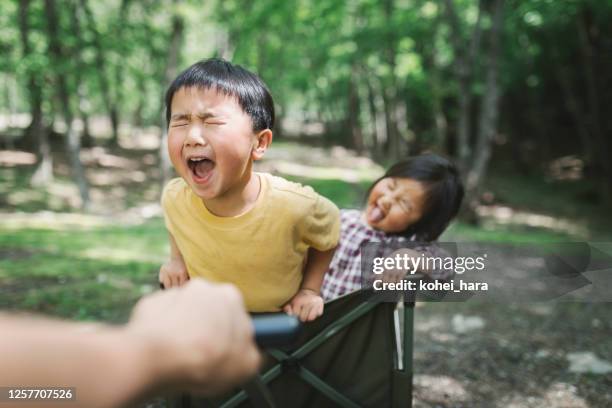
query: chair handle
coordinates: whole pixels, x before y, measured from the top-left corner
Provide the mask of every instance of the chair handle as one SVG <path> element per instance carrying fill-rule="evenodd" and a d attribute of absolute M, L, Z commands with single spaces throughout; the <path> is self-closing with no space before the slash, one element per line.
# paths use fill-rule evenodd
<path fill-rule="evenodd" d="M 260 348 L 269 348 L 288 345 L 293 341 L 301 330 L 302 324 L 296 316 L 291 316 L 281 312 L 277 313 L 269 313 L 253 315 L 252 319 L 255 331 L 255 341 Z"/>

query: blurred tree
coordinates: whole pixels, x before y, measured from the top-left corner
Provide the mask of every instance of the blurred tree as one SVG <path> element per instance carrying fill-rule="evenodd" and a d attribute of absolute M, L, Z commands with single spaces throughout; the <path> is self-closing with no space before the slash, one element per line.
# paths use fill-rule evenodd
<path fill-rule="evenodd" d="M 330 145 L 339 144 L 367 154 L 385 164 L 424 150 L 437 150 L 457 159 L 467 180 L 473 205 L 478 205 L 478 188 L 486 177 L 489 162 L 508 163 L 522 174 L 544 173 L 552 161 L 571 155 L 584 164 L 583 178 L 597 183 L 592 196 L 612 202 L 612 144 L 608 138 L 612 131 L 612 59 L 612 28 L 608 23 L 612 15 L 612 3 L 593 0 L 561 1 L 505 0 L 502 14 L 499 0 L 226 0 L 203 4 L 193 0 L 114 0 L 104 3 L 81 0 L 66 0 L 62 2 L 21 0 L 0 3 L 0 73 L 4 79 L 1 111 L 29 113 L 30 123 L 18 145 L 36 151 L 40 158 L 35 180 L 46 180 L 52 172 L 50 155 L 59 126 L 53 126 L 56 113 L 67 125 L 67 145 L 74 168 L 78 167 L 79 136 L 75 129 L 78 118 L 84 123 L 83 144 L 101 143 L 99 139 L 86 140 L 88 125 L 103 116 L 110 122 L 109 135 L 92 128 L 94 137 L 107 136 L 114 149 L 119 142 L 119 125 L 156 126 L 161 137 L 160 161 L 166 160 L 162 93 L 179 69 L 207 56 L 220 55 L 259 73 L 269 86 L 278 108 L 275 138 L 293 135 Z M 163 178 L 168 177 L 168 162 L 161 164 Z M 324 129 L 318 137 L 305 129 Z"/>
<path fill-rule="evenodd" d="M 173 0 L 174 10 L 171 22 L 171 30 L 168 43 L 168 51 L 164 77 L 164 83 L 169 85 L 178 74 L 178 66 L 184 39 L 184 29 L 185 23 L 182 15 L 181 0 Z M 160 119 L 160 127 L 162 130 L 162 134 L 159 153 L 162 178 L 162 186 L 170 179 L 170 173 L 171 165 L 167 151 L 167 125 L 166 121 L 165 110 L 161 108 Z"/>
<path fill-rule="evenodd" d="M 67 79 L 68 75 L 68 61 L 70 61 L 70 57 L 62 46 L 60 36 L 60 23 L 59 18 L 54 0 L 45 0 L 45 11 L 47 18 L 47 27 L 49 42 L 49 51 L 51 64 L 51 68 L 55 75 L 56 90 L 58 97 L 60 106 L 58 108 L 63 115 L 65 125 L 67 129 L 65 137 L 67 150 L 69 157 L 73 176 L 76 180 L 77 185 L 79 189 L 81 200 L 81 207 L 86 210 L 89 205 L 89 188 L 79 156 L 80 152 L 80 138 L 74 127 L 73 117 L 73 113 L 70 102 L 70 91 Z"/>
<path fill-rule="evenodd" d="M 43 127 L 42 94 L 40 77 L 37 78 L 37 68 L 35 63 L 37 56 L 32 49 L 30 37 L 30 24 L 29 20 L 30 10 L 30 0 L 19 0 L 19 25 L 22 53 L 22 61 L 26 61 L 25 74 L 27 82 L 27 91 L 29 96 L 30 114 L 31 120 L 30 124 L 26 129 L 20 143 L 22 147 L 30 148 L 35 145 L 38 145 L 39 160 L 39 164 L 31 179 L 32 185 L 43 185 L 53 179 L 53 164 L 47 130 Z"/>

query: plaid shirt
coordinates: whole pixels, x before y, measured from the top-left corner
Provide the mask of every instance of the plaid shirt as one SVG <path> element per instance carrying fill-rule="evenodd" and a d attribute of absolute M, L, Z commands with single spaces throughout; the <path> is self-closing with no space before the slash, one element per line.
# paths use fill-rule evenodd
<path fill-rule="evenodd" d="M 339 242 L 328 270 L 325 275 L 321 290 L 321 294 L 325 301 L 332 300 L 347 293 L 361 289 L 361 265 L 360 246 L 366 242 L 397 243 L 413 241 L 417 238 L 413 236 L 409 239 L 402 237 L 388 235 L 381 231 L 371 228 L 362 218 L 362 212 L 358 210 L 341 210 L 341 228 Z M 413 248 L 429 257 L 442 256 L 449 256 L 445 251 L 432 244 Z M 428 273 L 430 278 L 435 279 L 448 280 L 453 274 L 445 270 L 435 270 Z"/>

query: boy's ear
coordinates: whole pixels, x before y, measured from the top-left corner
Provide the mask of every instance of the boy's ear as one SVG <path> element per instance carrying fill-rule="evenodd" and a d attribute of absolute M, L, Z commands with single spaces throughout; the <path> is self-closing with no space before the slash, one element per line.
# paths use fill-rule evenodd
<path fill-rule="evenodd" d="M 270 145 L 272 141 L 273 135 L 271 129 L 265 129 L 256 134 L 256 137 L 252 151 L 252 156 L 253 160 L 260 160 L 264 156 L 265 152 Z"/>

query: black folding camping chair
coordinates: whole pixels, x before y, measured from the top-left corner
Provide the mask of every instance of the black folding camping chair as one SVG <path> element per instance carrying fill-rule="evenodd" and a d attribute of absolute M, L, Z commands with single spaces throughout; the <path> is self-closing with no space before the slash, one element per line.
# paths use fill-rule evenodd
<path fill-rule="evenodd" d="M 182 395 L 170 400 L 170 407 L 249 407 L 340 407 L 352 408 L 363 407 L 412 407 L 413 327 L 414 302 L 394 303 L 378 303 L 371 301 L 369 292 L 358 291 L 326 303 L 324 315 L 313 322 L 305 324 L 296 341 L 290 347 L 280 347 L 266 350 L 265 362 L 260 374 L 241 389 L 220 398 L 204 399 L 189 395 Z"/>

